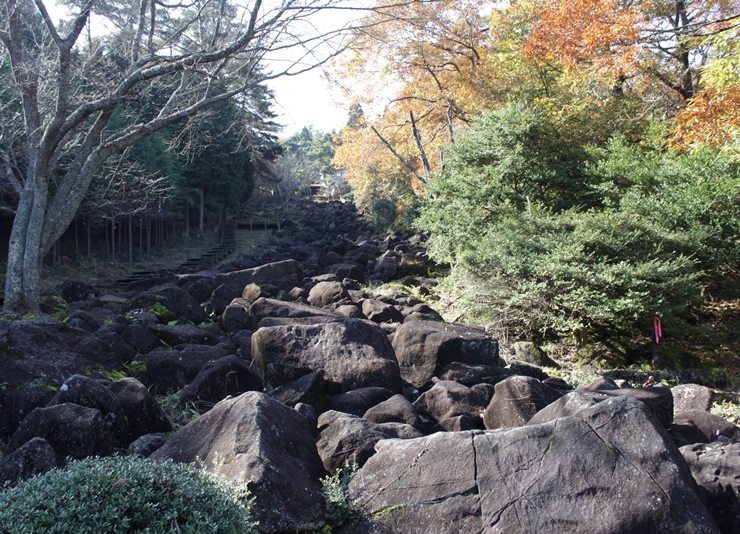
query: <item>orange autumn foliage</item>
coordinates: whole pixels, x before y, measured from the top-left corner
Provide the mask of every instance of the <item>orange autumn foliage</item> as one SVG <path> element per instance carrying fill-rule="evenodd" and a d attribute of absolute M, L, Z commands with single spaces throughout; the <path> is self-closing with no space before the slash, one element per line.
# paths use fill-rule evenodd
<path fill-rule="evenodd" d="M 672 146 L 679 149 L 687 149 L 693 145 L 706 144 L 713 146 L 731 145 L 737 142 L 740 135 L 740 83 L 735 83 L 721 88 L 710 87 L 702 91 L 694 97 L 687 107 L 681 111 L 675 122 L 675 132 L 670 141 Z"/>

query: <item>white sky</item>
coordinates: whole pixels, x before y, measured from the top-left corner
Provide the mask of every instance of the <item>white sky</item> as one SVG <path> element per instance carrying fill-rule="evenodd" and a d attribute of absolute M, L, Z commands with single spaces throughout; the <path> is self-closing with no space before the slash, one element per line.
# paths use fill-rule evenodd
<path fill-rule="evenodd" d="M 346 124 L 348 115 L 348 106 L 340 101 L 340 93 L 336 88 L 332 89 L 328 81 L 323 78 L 319 68 L 299 75 L 280 78 L 270 81 L 267 85 L 273 90 L 275 97 L 275 104 L 272 110 L 279 116 L 274 120 L 283 126 L 280 137 L 288 137 L 299 131 L 305 126 L 312 126 L 315 131 L 324 132 L 338 131 Z M 52 15 L 60 16 L 67 9 L 56 5 L 56 0 L 43 0 Z"/>
<path fill-rule="evenodd" d="M 338 88 L 333 88 L 321 75 L 321 71 L 317 69 L 292 77 L 284 77 L 271 81 L 268 85 L 275 93 L 276 104 L 273 109 L 279 116 L 276 121 L 285 126 L 280 137 L 288 137 L 299 131 L 305 126 L 313 126 L 314 130 L 324 132 L 338 131 L 347 123 L 348 113 L 348 104 L 336 102 L 341 98 Z"/>

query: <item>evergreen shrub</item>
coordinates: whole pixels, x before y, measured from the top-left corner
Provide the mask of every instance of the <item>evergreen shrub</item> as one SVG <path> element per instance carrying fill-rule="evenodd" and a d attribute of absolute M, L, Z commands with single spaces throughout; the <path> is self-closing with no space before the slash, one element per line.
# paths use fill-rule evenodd
<path fill-rule="evenodd" d="M 105 458 L 89 458 L 70 462 L 67 466 L 31 478 L 0 492 L 0 532 L 11 534 L 66 533 L 84 534 L 147 533 L 209 533 L 240 534 L 253 532 L 256 525 L 250 511 L 252 500 L 245 486 L 230 485 L 223 479 L 191 466 L 170 461 L 161 462 L 137 457 L 112 456 Z"/>

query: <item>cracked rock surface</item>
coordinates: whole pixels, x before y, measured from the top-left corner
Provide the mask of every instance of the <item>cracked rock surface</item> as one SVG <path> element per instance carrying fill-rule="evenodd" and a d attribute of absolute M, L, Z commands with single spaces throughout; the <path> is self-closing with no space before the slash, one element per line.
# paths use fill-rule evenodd
<path fill-rule="evenodd" d="M 697 495 L 695 484 L 681 455 L 644 404 L 630 398 L 610 398 L 573 416 L 541 424 L 506 430 L 441 433 L 418 439 L 380 441 L 377 452 L 358 473 L 349 488 L 366 517 L 362 532 L 440 533 L 445 532 L 491 533 L 542 532 L 597 533 L 634 532 L 713 533 L 720 532 L 711 515 Z"/>

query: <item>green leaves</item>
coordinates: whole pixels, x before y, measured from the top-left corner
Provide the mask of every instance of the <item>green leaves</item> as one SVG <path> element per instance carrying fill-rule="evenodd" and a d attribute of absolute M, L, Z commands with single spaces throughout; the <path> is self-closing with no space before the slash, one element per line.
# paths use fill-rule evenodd
<path fill-rule="evenodd" d="M 187 465 L 130 457 L 113 456 L 108 458 L 90 458 L 71 462 L 67 467 L 36 476 L 0 493 L 0 530 L 13 534 L 46 532 L 105 533 L 195 533 L 206 532 L 232 534 L 252 532 L 256 524 L 250 513 L 251 499 L 245 488 L 230 486 L 219 478 Z"/>
<path fill-rule="evenodd" d="M 466 137 L 450 148 L 445 171 L 433 177 L 416 228 L 432 233 L 429 252 L 433 260 L 454 265 L 448 284 L 458 309 L 467 319 L 506 329 L 510 335 L 558 337 L 584 331 L 599 339 L 650 330 L 654 314 L 661 317 L 668 331 L 682 331 L 690 315 L 691 305 L 701 299 L 702 279 L 709 273 L 736 266 L 740 260 L 740 164 L 715 149 L 683 154 L 631 145 L 625 139 L 615 139 L 605 148 L 587 152 L 565 142 L 556 127 L 536 110 L 514 105 L 485 114 Z"/>

